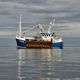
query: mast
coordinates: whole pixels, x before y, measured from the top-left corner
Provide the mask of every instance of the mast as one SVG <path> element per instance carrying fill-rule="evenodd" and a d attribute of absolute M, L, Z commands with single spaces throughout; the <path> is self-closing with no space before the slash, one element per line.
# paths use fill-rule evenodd
<path fill-rule="evenodd" d="M 50 23 L 50 25 L 48 29 L 48 33 L 52 33 L 53 27 L 55 24 L 55 19 L 53 19 Z"/>
<path fill-rule="evenodd" d="M 21 14 L 20 16 L 19 27 L 19 34 L 21 34 Z"/>
<path fill-rule="evenodd" d="M 51 24 L 48 29 L 48 33 L 50 34 L 51 32 L 51 28 L 52 30 Z"/>
<path fill-rule="evenodd" d="M 39 23 L 37 27 L 38 29 L 38 34 L 42 33 L 44 30 L 43 26 L 40 24 Z"/>

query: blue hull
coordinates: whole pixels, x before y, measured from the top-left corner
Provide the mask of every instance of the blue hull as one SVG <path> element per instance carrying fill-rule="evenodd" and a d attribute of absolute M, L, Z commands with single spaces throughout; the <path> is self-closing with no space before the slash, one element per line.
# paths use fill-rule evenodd
<path fill-rule="evenodd" d="M 17 45 L 18 48 L 22 48 L 26 47 L 26 44 L 24 40 L 16 39 Z"/>
<path fill-rule="evenodd" d="M 58 42 L 56 43 L 52 43 L 52 47 L 55 48 L 61 48 L 62 50 L 63 46 L 63 42 Z"/>

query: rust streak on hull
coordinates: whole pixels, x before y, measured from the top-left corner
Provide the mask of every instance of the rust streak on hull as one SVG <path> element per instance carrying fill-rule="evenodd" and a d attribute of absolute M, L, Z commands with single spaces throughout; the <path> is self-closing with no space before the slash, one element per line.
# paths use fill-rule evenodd
<path fill-rule="evenodd" d="M 45 41 L 26 41 L 26 48 L 51 48 L 51 42 L 47 41 L 43 42 Z"/>

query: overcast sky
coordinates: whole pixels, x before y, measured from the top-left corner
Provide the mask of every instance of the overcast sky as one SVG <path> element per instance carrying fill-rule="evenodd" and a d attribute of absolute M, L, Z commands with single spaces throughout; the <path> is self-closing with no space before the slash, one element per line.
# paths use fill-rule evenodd
<path fill-rule="evenodd" d="M 23 30 L 29 28 L 27 27 L 32 27 L 37 24 L 39 23 L 44 24 L 44 25 L 49 24 L 50 20 L 52 20 L 54 17 L 56 20 L 56 24 L 54 28 L 54 31 L 59 35 L 65 37 L 79 37 L 80 35 L 80 0 L 0 0 L 0 36 L 12 36 L 16 35 L 16 31 L 18 26 L 19 19 L 19 15 L 22 14 L 22 22 Z"/>

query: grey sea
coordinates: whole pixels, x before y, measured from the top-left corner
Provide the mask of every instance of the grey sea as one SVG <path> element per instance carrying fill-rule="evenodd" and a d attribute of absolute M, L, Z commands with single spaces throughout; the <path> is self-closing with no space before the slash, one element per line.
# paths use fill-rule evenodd
<path fill-rule="evenodd" d="M 14 37 L 14 39 L 12 38 L 0 38 L 0 80 L 80 80 L 80 44 L 79 46 L 80 42 L 80 38 L 64 38 L 64 45 L 63 49 L 16 49 L 16 42 Z"/>

